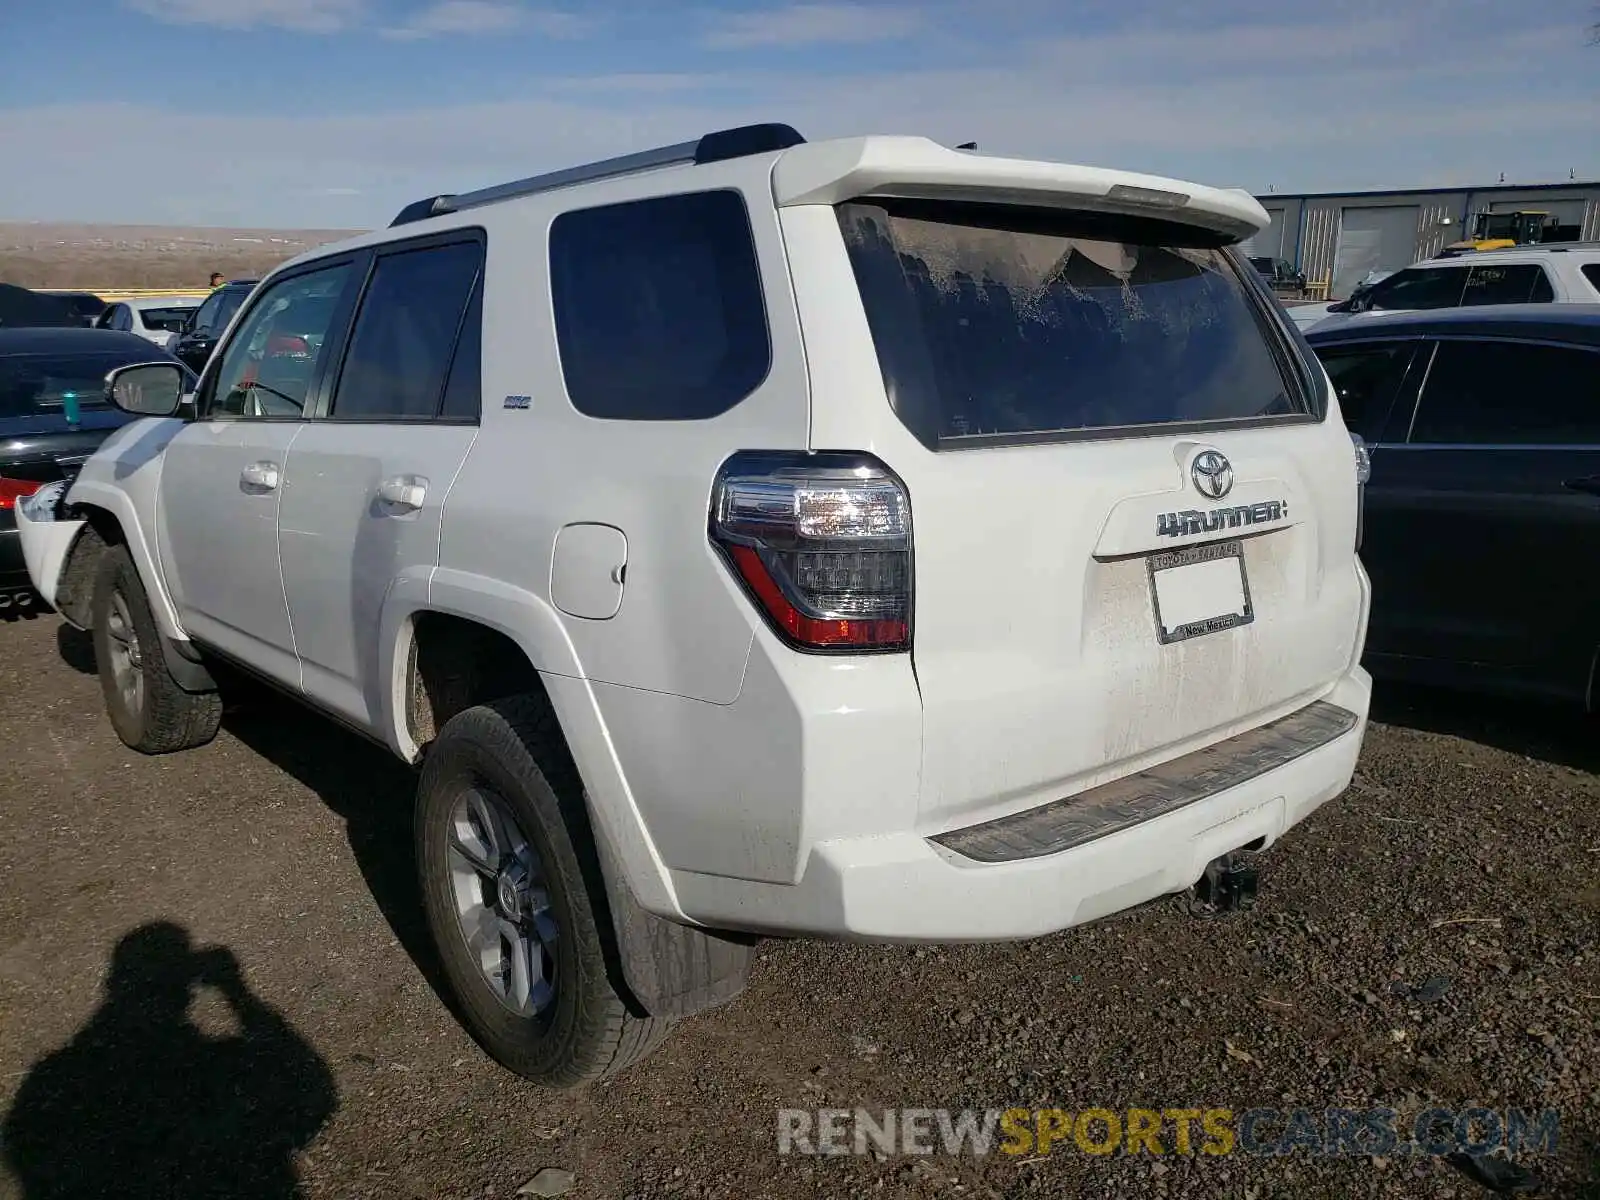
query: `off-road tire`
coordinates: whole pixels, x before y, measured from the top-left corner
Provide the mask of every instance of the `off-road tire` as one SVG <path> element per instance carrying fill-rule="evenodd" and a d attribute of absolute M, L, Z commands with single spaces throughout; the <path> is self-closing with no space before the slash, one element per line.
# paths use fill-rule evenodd
<path fill-rule="evenodd" d="M 129 747 L 146 754 L 162 754 L 201 746 L 214 739 L 222 716 L 222 698 L 214 691 L 191 693 L 180 687 L 167 668 L 165 650 L 142 581 L 126 547 L 116 544 L 103 551 L 96 573 L 91 609 L 93 641 L 98 674 L 109 718 L 120 739 Z M 113 672 L 108 619 L 114 593 L 120 595 L 138 639 L 143 680 L 142 704 L 131 708 L 116 683 Z"/>
<path fill-rule="evenodd" d="M 463 710 L 444 725 L 428 752 L 418 785 L 415 828 L 417 862 L 427 919 L 462 1020 L 474 1038 L 498 1063 L 547 1088 L 569 1088 L 597 1081 L 642 1059 L 663 1040 L 673 1021 L 645 1016 L 624 998 L 609 972 L 602 930 L 610 930 L 597 851 L 589 827 L 582 786 L 552 712 L 533 697 L 516 696 Z M 463 789 L 475 783 L 488 786 L 507 803 L 540 859 L 558 927 L 555 1000 L 548 1010 L 531 1018 L 516 1015 L 497 1000 L 474 963 L 461 932 L 451 890 L 447 853 L 452 810 Z"/>

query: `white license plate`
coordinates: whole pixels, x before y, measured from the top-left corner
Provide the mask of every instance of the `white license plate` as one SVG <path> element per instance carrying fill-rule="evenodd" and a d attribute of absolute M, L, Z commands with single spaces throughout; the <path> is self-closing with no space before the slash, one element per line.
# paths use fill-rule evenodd
<path fill-rule="evenodd" d="M 1183 548 L 1149 556 L 1148 561 L 1158 638 L 1161 643 L 1171 643 L 1248 624 L 1254 619 L 1241 542 L 1231 541 Z"/>

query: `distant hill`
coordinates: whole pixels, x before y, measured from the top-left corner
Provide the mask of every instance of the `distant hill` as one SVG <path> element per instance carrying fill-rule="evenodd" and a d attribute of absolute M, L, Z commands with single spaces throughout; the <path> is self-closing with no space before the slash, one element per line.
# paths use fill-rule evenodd
<path fill-rule="evenodd" d="M 139 288 L 194 287 L 204 290 L 211 271 L 219 271 L 229 278 L 256 275 L 313 247 L 360 233 L 356 230 L 299 230 L 15 222 L 0 222 L 0 282 L 39 288 Z"/>

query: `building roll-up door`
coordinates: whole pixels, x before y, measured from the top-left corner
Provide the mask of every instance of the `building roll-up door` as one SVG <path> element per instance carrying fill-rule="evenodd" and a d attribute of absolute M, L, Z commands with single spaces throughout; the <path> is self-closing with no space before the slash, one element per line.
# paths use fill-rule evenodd
<path fill-rule="evenodd" d="M 1396 271 L 1415 261 L 1419 211 L 1418 206 L 1343 207 L 1332 281 L 1331 293 L 1334 298 L 1347 298 L 1358 283 L 1372 271 Z"/>
<path fill-rule="evenodd" d="M 1266 211 L 1270 221 L 1269 226 L 1250 238 L 1241 243 L 1241 249 L 1246 256 L 1287 257 L 1283 252 L 1282 245 L 1285 209 L 1268 207 Z"/>

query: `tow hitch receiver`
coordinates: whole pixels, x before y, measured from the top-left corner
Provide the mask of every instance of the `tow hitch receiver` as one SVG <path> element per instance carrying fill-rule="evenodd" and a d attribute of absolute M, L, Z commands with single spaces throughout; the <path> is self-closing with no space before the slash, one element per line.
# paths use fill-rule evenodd
<path fill-rule="evenodd" d="M 1237 854 L 1230 853 L 1210 862 L 1193 889 L 1193 897 L 1197 906 L 1203 911 L 1220 913 L 1249 910 L 1255 902 L 1258 884 L 1258 872 L 1256 868 L 1244 865 Z"/>

